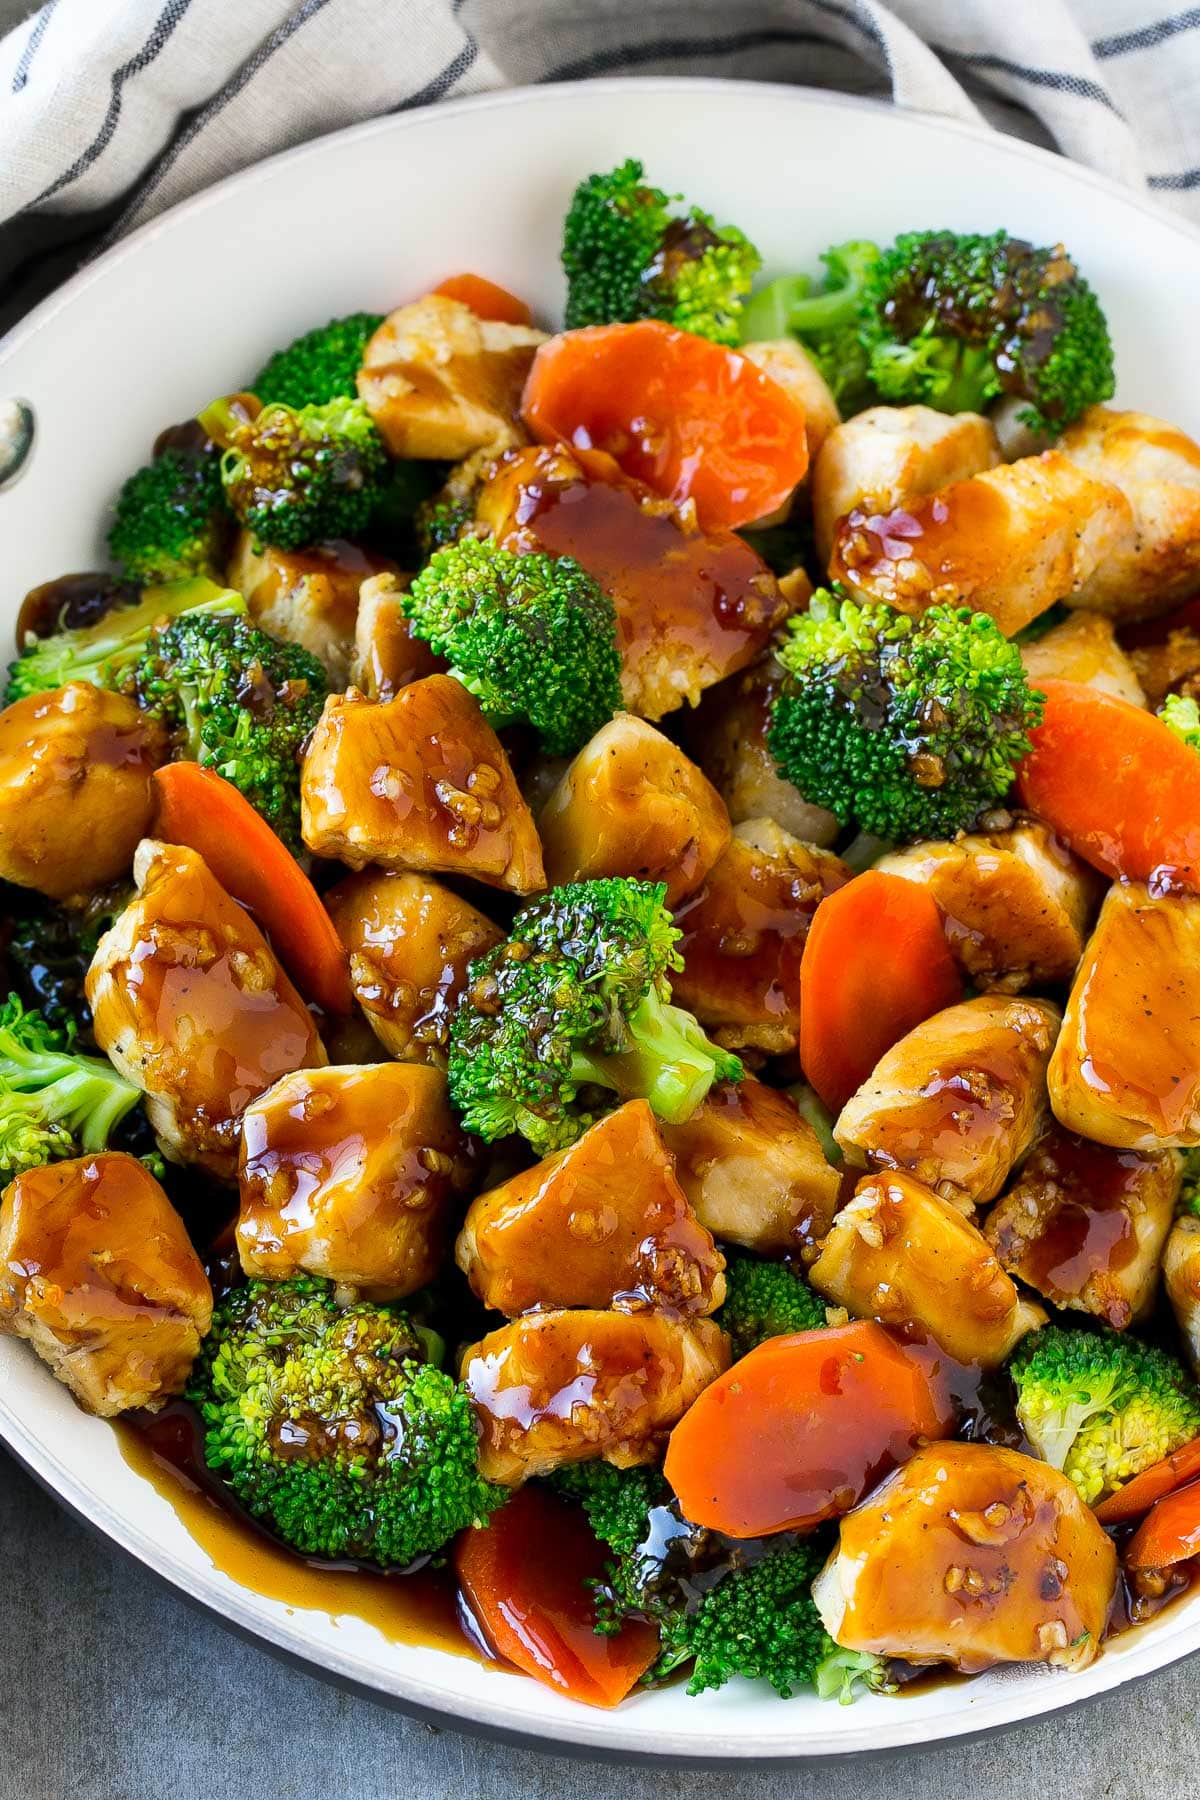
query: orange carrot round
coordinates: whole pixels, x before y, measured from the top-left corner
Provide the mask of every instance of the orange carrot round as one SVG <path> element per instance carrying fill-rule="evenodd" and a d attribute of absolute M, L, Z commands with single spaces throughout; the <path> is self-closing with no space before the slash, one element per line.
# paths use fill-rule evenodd
<path fill-rule="evenodd" d="M 1127 1567 L 1134 1569 L 1161 1569 L 1200 1554 L 1200 1481 L 1195 1481 L 1157 1501 L 1127 1547 L 1124 1559 Z"/>
<path fill-rule="evenodd" d="M 526 303 L 501 286 L 477 274 L 466 272 L 448 277 L 432 290 L 436 294 L 459 301 L 467 306 L 481 319 L 526 326 L 532 324 L 532 313 Z"/>
<path fill-rule="evenodd" d="M 1129 1521 L 1147 1512 L 1157 1501 L 1200 1476 L 1200 1436 L 1136 1476 L 1095 1506 L 1096 1517 L 1105 1526 Z"/>

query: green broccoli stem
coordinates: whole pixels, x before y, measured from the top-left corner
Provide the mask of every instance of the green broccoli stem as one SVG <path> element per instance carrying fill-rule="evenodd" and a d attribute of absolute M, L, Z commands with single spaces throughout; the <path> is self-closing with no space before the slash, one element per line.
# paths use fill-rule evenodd
<path fill-rule="evenodd" d="M 53 1135 L 61 1129 L 77 1140 L 85 1153 L 103 1150 L 113 1130 L 140 1100 L 140 1090 L 100 1059 L 55 1052 L 38 1053 L 29 1051 L 9 1035 L 0 1058 L 0 1085 L 7 1088 L 12 1102 L 10 1118 L 22 1110 L 34 1126 Z M 18 1096 L 26 1103 L 21 1109 Z"/>
<path fill-rule="evenodd" d="M 947 413 L 980 412 L 989 401 L 994 379 L 994 369 L 988 346 L 946 340 L 945 367 L 948 373 L 948 381 L 938 400 L 939 409 Z"/>
<path fill-rule="evenodd" d="M 860 1685 L 873 1692 L 889 1692 L 895 1689 L 887 1679 L 886 1664 L 875 1654 L 841 1648 L 831 1638 L 829 1653 L 817 1665 L 813 1673 L 813 1684 L 820 1699 L 837 1699 L 841 1705 L 852 1704 L 857 1697 L 857 1690 Z"/>
<path fill-rule="evenodd" d="M 583 1077 L 613 1088 L 623 1099 L 645 1097 L 658 1117 L 671 1124 L 683 1123 L 692 1116 L 716 1081 L 742 1078 L 743 1070 L 739 1059 L 713 1045 L 690 1013 L 663 1000 L 653 988 L 628 1017 L 629 1047 L 617 1053 L 577 1059 L 596 1072 Z"/>

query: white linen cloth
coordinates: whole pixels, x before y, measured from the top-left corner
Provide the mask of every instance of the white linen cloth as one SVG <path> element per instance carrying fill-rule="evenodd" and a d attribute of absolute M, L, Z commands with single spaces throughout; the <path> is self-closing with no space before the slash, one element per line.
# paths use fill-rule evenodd
<path fill-rule="evenodd" d="M 1158 15 L 1155 0 L 822 0 L 299 0 L 49 0 L 0 40 L 0 326 L 94 248 L 217 179 L 275 151 L 355 121 L 504 85 L 634 73 L 688 73 L 782 80 L 890 97 L 897 105 L 990 122 L 1056 148 L 1200 220 L 1200 5 Z"/>

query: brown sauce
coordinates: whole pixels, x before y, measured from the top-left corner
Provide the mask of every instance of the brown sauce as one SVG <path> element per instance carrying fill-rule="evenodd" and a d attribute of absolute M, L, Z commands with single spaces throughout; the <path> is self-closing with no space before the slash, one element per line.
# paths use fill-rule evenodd
<path fill-rule="evenodd" d="M 1020 1274 L 1040 1292 L 1074 1296 L 1080 1293 L 1091 1276 L 1099 1272 L 1113 1273 L 1128 1266 L 1137 1254 L 1138 1244 L 1132 1216 L 1145 1180 L 1147 1159 L 1134 1152 L 1118 1152 L 1059 1131 L 1038 1152 L 1037 1180 L 1053 1183 L 1062 1195 L 1045 1229 L 1029 1243 L 1024 1252 Z"/>

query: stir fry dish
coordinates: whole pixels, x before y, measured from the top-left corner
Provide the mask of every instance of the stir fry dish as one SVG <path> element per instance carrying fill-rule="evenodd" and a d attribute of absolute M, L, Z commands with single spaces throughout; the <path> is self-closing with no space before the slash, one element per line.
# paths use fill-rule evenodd
<path fill-rule="evenodd" d="M 476 1648 L 575 1699 L 604 1707 L 678 1675 L 696 1695 L 740 1677 L 847 1702 L 940 1668 L 971 1674 L 1008 1662 L 1075 1671 L 1189 1589 L 1200 1547 L 1200 446 L 1164 420 L 1113 407 L 1113 353 L 1100 301 L 1063 246 L 932 229 L 830 247 L 821 268 L 761 282 L 759 253 L 739 229 L 657 188 L 635 159 L 579 185 L 563 223 L 564 330 L 544 332 L 521 301 L 479 274 L 311 329 L 162 436 L 112 498 L 108 570 L 58 576 L 25 597 L 0 720 L 0 845 L 7 996 L 0 1012 L 0 1331 L 25 1340 L 85 1410 L 136 1433 L 169 1416 L 191 1422 L 205 1491 L 297 1561 L 444 1579 L 470 1617 Z"/>

